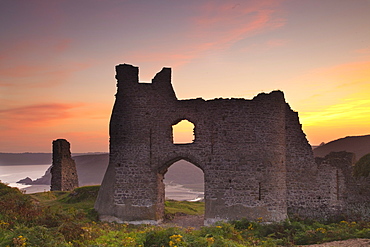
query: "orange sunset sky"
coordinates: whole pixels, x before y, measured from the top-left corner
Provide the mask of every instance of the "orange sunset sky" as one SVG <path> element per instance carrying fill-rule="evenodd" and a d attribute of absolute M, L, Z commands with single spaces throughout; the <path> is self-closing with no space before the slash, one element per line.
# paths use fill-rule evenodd
<path fill-rule="evenodd" d="M 51 141 L 58 138 L 64 138 L 71 142 L 73 152 L 108 151 L 108 125 L 116 90 L 115 65 L 122 63 L 132 64 L 140 67 L 140 80 L 147 82 L 163 67 L 171 67 L 173 72 L 172 80 L 178 99 L 202 97 L 208 99 L 223 97 L 252 98 L 259 93 L 282 89 L 292 109 L 299 112 L 300 119 L 310 144 L 315 145 L 350 135 L 370 135 L 370 0 L 364 0 L 189 0 L 185 1 L 165 0 L 66 0 L 62 1 L 32 0 L 0 0 L 0 26 L 1 30 L 0 49 L 0 152 L 51 152 Z"/>

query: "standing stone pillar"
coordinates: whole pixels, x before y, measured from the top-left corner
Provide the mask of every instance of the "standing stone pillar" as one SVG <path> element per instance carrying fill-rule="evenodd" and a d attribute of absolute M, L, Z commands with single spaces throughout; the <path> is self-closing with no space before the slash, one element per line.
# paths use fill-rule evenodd
<path fill-rule="evenodd" d="M 72 159 L 70 149 L 70 144 L 67 140 L 63 139 L 58 139 L 53 141 L 53 161 L 51 171 L 52 178 L 51 179 L 51 191 L 71 191 L 78 187 L 78 178 L 75 161 Z"/>

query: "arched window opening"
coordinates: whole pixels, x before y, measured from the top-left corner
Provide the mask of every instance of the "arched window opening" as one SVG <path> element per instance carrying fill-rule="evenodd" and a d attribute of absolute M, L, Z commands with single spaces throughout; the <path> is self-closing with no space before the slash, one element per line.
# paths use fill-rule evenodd
<path fill-rule="evenodd" d="M 181 121 L 175 125 L 172 126 L 173 142 L 175 144 L 184 144 L 193 143 L 195 139 L 194 129 L 195 127 L 193 123 L 185 119 Z"/>
<path fill-rule="evenodd" d="M 202 201 L 204 198 L 204 174 L 202 170 L 191 163 L 184 160 L 179 160 L 171 165 L 168 169 L 164 176 L 165 192 L 165 196 L 166 200 L 187 201 Z"/>

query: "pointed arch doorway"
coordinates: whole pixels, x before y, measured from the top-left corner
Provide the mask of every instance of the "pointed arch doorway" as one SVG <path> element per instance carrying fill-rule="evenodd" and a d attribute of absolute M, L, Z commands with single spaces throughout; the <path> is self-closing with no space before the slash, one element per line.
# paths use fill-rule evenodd
<path fill-rule="evenodd" d="M 204 175 L 202 170 L 190 162 L 185 160 L 181 159 L 170 166 L 164 176 L 165 192 L 165 196 L 166 200 L 189 201 L 200 201 L 204 199 Z"/>
<path fill-rule="evenodd" d="M 204 201 L 204 190 L 205 192 L 204 174 L 203 170 L 196 165 L 191 162 L 187 159 L 180 158 L 168 163 L 161 169 L 160 169 L 158 174 L 159 178 L 159 185 L 158 202 L 159 204 L 157 208 L 158 210 L 159 218 L 165 219 L 165 206 L 166 201 L 180 201 L 196 202 L 200 204 Z M 203 225 L 205 209 L 197 217 L 201 220 L 201 224 Z M 193 214 L 188 217 L 193 217 Z M 167 205 L 172 204 L 168 202 Z"/>

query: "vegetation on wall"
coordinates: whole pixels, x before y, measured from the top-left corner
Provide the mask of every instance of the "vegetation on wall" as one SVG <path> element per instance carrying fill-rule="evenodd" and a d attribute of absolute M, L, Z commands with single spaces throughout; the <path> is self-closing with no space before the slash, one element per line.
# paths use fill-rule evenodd
<path fill-rule="evenodd" d="M 357 161 L 354 167 L 354 176 L 357 177 L 368 177 L 370 173 L 370 153 L 369 153 L 360 158 L 359 161 Z"/>
<path fill-rule="evenodd" d="M 17 189 L 9 187 L 0 183 L 0 246 L 95 246 L 163 246 L 167 247 L 180 246 L 194 247 L 219 246 L 275 246 L 282 245 L 287 246 L 319 243 L 328 241 L 355 238 L 370 238 L 370 222 L 350 222 L 344 221 L 324 224 L 319 222 L 299 220 L 288 220 L 279 223 L 265 224 L 243 220 L 226 223 L 220 222 L 213 226 L 203 227 L 199 229 L 189 228 L 144 225 L 136 226 L 112 223 L 98 222 L 94 211 L 93 206 L 99 187 L 95 186 L 80 187 L 71 192 L 46 192 L 26 195 Z M 201 214 L 204 210 L 204 204 L 200 202 L 192 203 L 188 202 L 166 201 L 166 213 L 173 216 L 177 214 Z"/>

